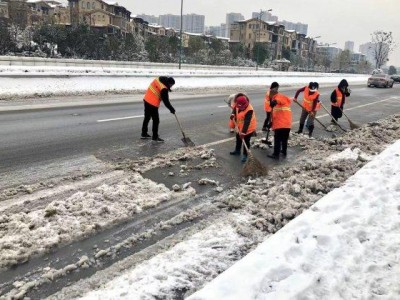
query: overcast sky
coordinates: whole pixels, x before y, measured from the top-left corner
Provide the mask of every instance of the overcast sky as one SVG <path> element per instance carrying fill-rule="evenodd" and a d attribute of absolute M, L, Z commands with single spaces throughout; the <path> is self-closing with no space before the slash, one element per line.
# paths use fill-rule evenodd
<path fill-rule="evenodd" d="M 355 42 L 355 51 L 358 51 L 359 44 L 371 41 L 370 33 L 378 29 L 392 31 L 398 46 L 390 56 L 389 65 L 400 66 L 400 0 L 273 0 L 252 0 L 248 1 L 242 0 L 184 0 L 183 14 L 192 13 L 205 15 L 206 26 L 213 25 L 218 25 L 225 22 L 226 12 L 241 12 L 245 18 L 250 18 L 253 11 L 273 9 L 272 13 L 280 19 L 295 22 L 301 22 L 309 25 L 308 36 L 322 36 L 318 40 L 322 42 L 331 43 L 336 42 L 338 47 L 344 48 L 344 42 L 350 40 Z M 180 14 L 180 0 L 118 0 L 119 4 L 128 8 L 134 15 L 143 13 L 157 16 L 161 14 Z"/>

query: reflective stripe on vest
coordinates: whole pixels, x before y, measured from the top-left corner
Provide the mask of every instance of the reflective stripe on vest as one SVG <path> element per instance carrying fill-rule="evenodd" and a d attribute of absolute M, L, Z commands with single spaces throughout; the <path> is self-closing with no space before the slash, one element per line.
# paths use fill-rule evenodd
<path fill-rule="evenodd" d="M 144 100 L 148 103 L 154 106 L 159 107 L 161 102 L 161 92 L 164 88 L 168 88 L 157 78 L 152 81 L 152 82 L 149 86 L 144 97 Z"/>
<path fill-rule="evenodd" d="M 315 100 L 318 98 L 319 94 L 317 91 L 312 94 L 310 94 L 310 91 L 309 87 L 305 87 L 304 94 L 303 105 L 302 103 L 303 108 L 309 112 L 311 112 L 313 109 L 313 105 Z M 320 103 L 318 102 L 316 106 L 315 110 L 318 110 L 320 107 Z"/>
<path fill-rule="evenodd" d="M 291 128 L 292 122 L 292 114 L 290 104 L 291 106 L 291 102 L 290 98 L 282 94 L 278 94 L 272 98 L 277 101 L 277 105 L 273 108 L 272 113 L 272 129 L 276 129 Z"/>
<path fill-rule="evenodd" d="M 339 107 L 341 106 L 343 100 L 343 96 L 342 93 L 339 88 L 337 88 L 335 89 L 336 95 L 336 101 L 337 99 L 336 103 L 331 103 L 332 106 Z"/>

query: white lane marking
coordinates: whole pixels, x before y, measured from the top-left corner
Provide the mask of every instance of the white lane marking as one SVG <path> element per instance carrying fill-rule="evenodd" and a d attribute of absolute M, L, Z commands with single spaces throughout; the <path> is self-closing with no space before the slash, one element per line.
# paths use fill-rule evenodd
<path fill-rule="evenodd" d="M 222 105 L 224 106 L 216 106 L 219 108 L 227 108 L 227 105 Z"/>
<path fill-rule="evenodd" d="M 144 115 L 140 115 L 136 116 L 133 116 L 118 118 L 111 119 L 97 120 L 98 123 L 107 122 L 116 121 L 129 119 L 140 118 L 144 117 Z"/>

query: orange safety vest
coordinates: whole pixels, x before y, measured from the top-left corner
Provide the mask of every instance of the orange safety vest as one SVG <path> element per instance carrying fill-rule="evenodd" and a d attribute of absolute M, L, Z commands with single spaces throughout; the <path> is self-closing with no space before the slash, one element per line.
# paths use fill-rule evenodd
<path fill-rule="evenodd" d="M 271 106 L 270 105 L 270 91 L 267 91 L 264 99 L 264 110 L 267 112 L 271 112 L 272 110 Z"/>
<path fill-rule="evenodd" d="M 249 104 L 247 108 L 245 110 L 241 111 L 240 112 L 238 108 L 236 108 L 236 120 L 239 132 L 243 132 L 242 131 L 244 124 L 245 116 L 247 113 L 247 112 L 252 110 L 253 111 L 252 118 L 250 122 L 249 126 L 245 134 L 249 134 L 255 131 L 256 131 L 257 122 L 254 109 L 253 108 L 251 104 Z"/>
<path fill-rule="evenodd" d="M 278 93 L 272 99 L 277 101 L 277 105 L 272 109 L 272 130 L 279 129 L 287 128 L 291 129 L 292 124 L 291 99 L 288 97 L 282 94 Z"/>
<path fill-rule="evenodd" d="M 162 90 L 167 88 L 164 84 L 160 82 L 159 78 L 155 78 L 149 86 L 144 97 L 144 100 L 151 105 L 152 105 L 156 107 L 160 107 L 161 99 L 161 92 Z"/>
<path fill-rule="evenodd" d="M 342 91 L 338 88 L 335 89 L 336 94 L 336 98 L 337 102 L 335 103 L 331 103 L 331 105 L 337 107 L 341 107 L 342 102 L 343 100 L 343 96 Z"/>
<path fill-rule="evenodd" d="M 305 87 L 304 93 L 304 97 L 302 105 L 305 110 L 309 112 L 313 111 L 313 106 L 314 102 L 318 97 L 320 95 L 318 91 L 317 91 L 312 94 L 310 94 L 310 90 L 309 87 Z M 319 110 L 321 106 L 322 105 L 318 102 L 316 106 L 315 111 Z"/>

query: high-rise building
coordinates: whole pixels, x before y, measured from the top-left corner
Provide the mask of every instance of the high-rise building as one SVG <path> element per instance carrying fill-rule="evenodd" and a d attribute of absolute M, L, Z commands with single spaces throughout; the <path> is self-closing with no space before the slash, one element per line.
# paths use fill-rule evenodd
<path fill-rule="evenodd" d="M 296 23 L 284 20 L 282 21 L 278 21 L 279 24 L 284 25 L 286 30 L 294 30 L 298 33 L 303 34 L 307 36 L 308 32 L 308 24 L 306 24 L 298 22 Z"/>
<path fill-rule="evenodd" d="M 349 50 L 350 52 L 354 52 L 354 42 L 352 41 L 346 41 L 345 44 L 344 50 Z"/>
<path fill-rule="evenodd" d="M 375 45 L 375 44 L 371 42 L 369 42 L 367 43 L 361 44 L 359 47 L 359 52 L 365 55 L 368 62 L 369 61 L 374 67 L 376 63 L 374 53 Z"/>
<path fill-rule="evenodd" d="M 205 25 L 205 17 L 204 15 L 190 14 L 186 14 L 188 15 L 183 15 L 183 29 L 185 32 L 196 33 L 204 33 Z"/>
<path fill-rule="evenodd" d="M 159 18 L 159 24 L 167 28 L 173 28 L 177 30 L 180 30 L 180 16 L 178 15 L 167 14 L 165 15 L 160 15 Z"/>
<path fill-rule="evenodd" d="M 142 14 L 135 16 L 142 19 L 150 24 L 159 24 L 159 17 L 158 17 L 151 15 Z"/>
<path fill-rule="evenodd" d="M 221 32 L 222 35 L 220 36 L 225 37 L 229 37 L 230 29 L 232 24 L 237 21 L 241 21 L 244 20 L 244 16 L 240 13 L 235 13 L 231 12 L 233 13 L 227 13 L 226 16 L 226 27 L 224 32 Z"/>
<path fill-rule="evenodd" d="M 265 21 L 266 22 L 276 22 L 278 21 L 278 17 L 273 15 L 268 11 L 261 11 L 261 20 Z M 260 12 L 252 12 L 252 18 L 256 18 L 259 19 L 260 15 Z"/>

